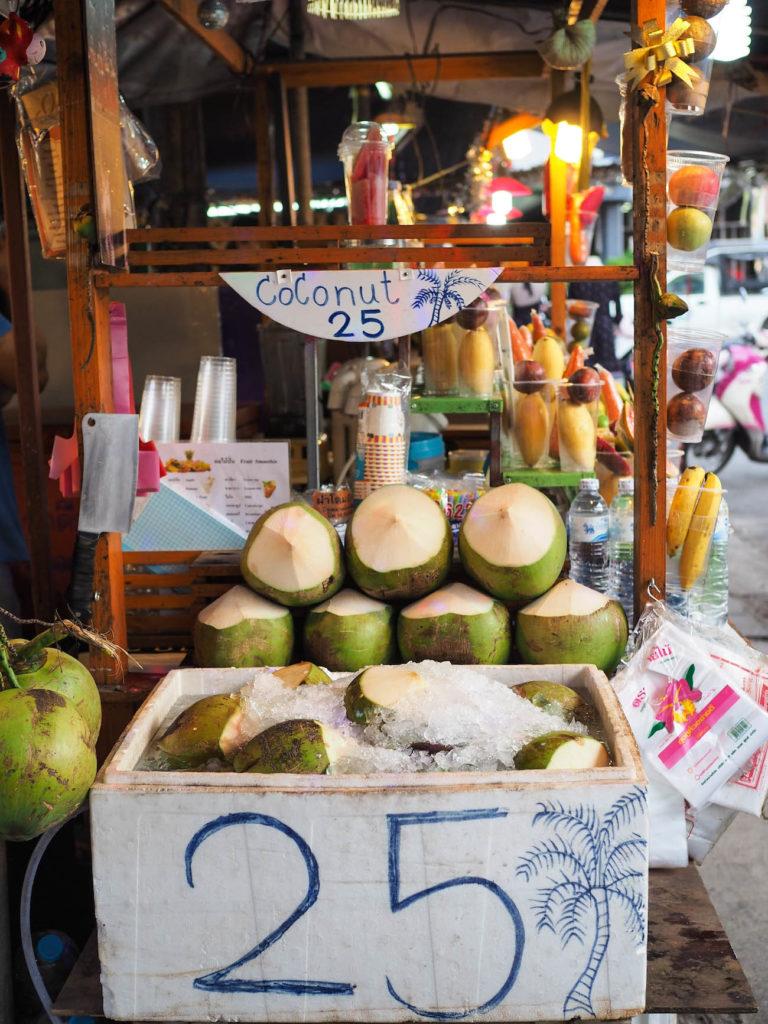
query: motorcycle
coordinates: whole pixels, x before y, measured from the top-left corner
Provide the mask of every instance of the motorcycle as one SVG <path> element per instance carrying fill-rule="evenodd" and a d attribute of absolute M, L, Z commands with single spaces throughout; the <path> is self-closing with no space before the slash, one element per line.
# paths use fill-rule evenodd
<path fill-rule="evenodd" d="M 762 401 L 768 370 L 768 355 L 756 346 L 753 338 L 745 338 L 725 346 L 721 354 L 716 381 L 707 416 L 703 438 L 699 443 L 684 445 L 686 465 L 698 465 L 711 472 L 718 473 L 725 467 L 737 447 L 741 448 L 752 462 L 768 462 L 768 439 Z"/>

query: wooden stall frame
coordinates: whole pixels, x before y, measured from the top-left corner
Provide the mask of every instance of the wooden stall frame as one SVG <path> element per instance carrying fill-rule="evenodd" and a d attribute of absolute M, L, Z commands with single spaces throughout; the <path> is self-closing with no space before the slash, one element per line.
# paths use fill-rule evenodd
<path fill-rule="evenodd" d="M 372 244 L 379 238 L 409 238 L 422 244 L 398 249 L 399 259 L 426 264 L 463 262 L 504 267 L 500 280 L 565 282 L 581 280 L 633 280 L 635 287 L 637 370 L 636 415 L 638 424 L 658 424 L 654 438 L 639 429 L 636 468 L 636 611 L 642 609 L 651 580 L 663 594 L 665 573 L 664 542 L 664 357 L 659 358 L 651 288 L 651 269 L 663 289 L 665 232 L 663 217 L 651 205 L 653 187 L 663 206 L 665 154 L 663 95 L 645 111 L 635 138 L 637 155 L 635 210 L 636 254 L 634 267 L 566 267 L 556 252 L 556 265 L 536 266 L 514 251 L 521 235 L 483 232 L 482 226 L 432 225 L 406 229 L 395 225 L 378 228 L 313 227 L 267 228 L 272 215 L 271 134 L 273 126 L 267 84 L 270 77 L 279 77 L 281 94 L 290 88 L 351 84 L 385 78 L 392 81 L 510 77 L 542 74 L 543 67 L 537 54 L 503 53 L 361 59 L 281 61 L 250 67 L 244 50 L 224 32 L 205 34 L 204 41 L 238 73 L 253 73 L 258 119 L 258 155 L 262 229 L 213 228 L 130 231 L 128 271 L 106 271 L 85 265 L 81 244 L 70 227 L 75 198 L 68 198 L 68 264 L 76 269 L 74 289 L 70 287 L 71 309 L 77 295 L 94 325 L 103 324 L 107 297 L 111 287 L 171 287 L 219 285 L 218 267 L 257 269 L 298 266 L 336 266 L 353 262 L 391 262 L 393 249 Z M 107 543 L 105 560 L 107 611 L 101 614 L 124 621 L 122 570 Z M 60 65 L 83 65 L 88 43 L 84 34 L 77 39 L 69 26 L 59 41 Z M 73 187 L 81 199 L 88 178 L 77 165 L 72 138 L 64 147 L 68 197 Z M 664 0 L 633 0 L 632 26 L 654 18 L 665 24 Z M 82 72 L 69 72 L 60 84 L 69 94 L 61 105 L 71 112 L 78 106 L 78 92 L 87 88 Z M 177 17 L 203 38 L 191 21 L 193 4 L 182 0 L 162 0 Z M 596 21 L 605 5 L 604 0 L 574 0 L 574 17 L 582 7 Z M 82 353 L 82 310 L 73 319 L 73 352 Z M 213 249 L 217 243 L 235 240 L 254 244 L 234 250 Z M 96 387 L 102 408 L 108 408 L 107 380 Z M 96 351 L 105 346 L 102 332 L 95 327 Z M 78 143 L 87 148 L 89 141 L 77 124 Z M 350 250 L 342 247 L 350 239 L 367 242 Z M 77 385 L 79 406 L 90 388 Z M 439 238 L 453 248 L 437 248 Z M 135 250 L 140 243 L 149 246 L 143 253 Z M 499 260 L 499 246 L 509 247 Z M 56 0 L 62 12 L 65 0 Z"/>

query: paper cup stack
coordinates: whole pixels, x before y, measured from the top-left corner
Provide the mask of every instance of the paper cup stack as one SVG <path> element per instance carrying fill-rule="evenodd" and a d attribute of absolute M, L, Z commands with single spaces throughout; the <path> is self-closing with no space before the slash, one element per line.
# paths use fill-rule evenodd
<path fill-rule="evenodd" d="M 367 394 L 361 404 L 358 431 L 358 478 L 355 482 L 355 499 L 361 500 L 373 491 L 383 486 L 404 483 L 406 476 L 406 427 L 402 396 L 393 392 L 373 391 Z"/>

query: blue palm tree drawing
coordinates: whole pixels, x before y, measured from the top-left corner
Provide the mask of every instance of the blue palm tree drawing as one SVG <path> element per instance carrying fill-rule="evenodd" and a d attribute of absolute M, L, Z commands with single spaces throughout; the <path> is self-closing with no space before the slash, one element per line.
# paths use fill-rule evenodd
<path fill-rule="evenodd" d="M 533 904 L 538 932 L 549 931 L 558 936 L 564 949 L 572 942 L 585 946 L 592 925 L 593 933 L 589 955 L 584 968 L 566 996 L 563 1009 L 564 1016 L 594 1015 L 591 992 L 608 949 L 611 936 L 611 905 L 623 912 L 627 928 L 639 947 L 645 942 L 646 926 L 645 889 L 646 885 L 645 854 L 647 842 L 639 833 L 627 831 L 634 818 L 645 809 L 646 795 L 642 789 L 635 787 L 616 801 L 601 818 L 592 805 L 565 806 L 559 802 L 541 803 L 533 819 L 533 825 L 544 824 L 554 833 L 554 837 L 540 841 L 520 859 L 516 873 L 527 881 L 542 875 L 548 883 L 539 889 Z"/>
<path fill-rule="evenodd" d="M 475 278 L 467 275 L 461 270 L 452 270 L 446 276 L 445 280 L 441 282 L 439 274 L 433 269 L 418 269 L 416 279 L 426 282 L 427 286 L 419 290 L 411 304 L 413 309 L 420 309 L 427 305 L 432 305 L 432 312 L 429 327 L 439 323 L 444 305 L 449 312 L 453 309 L 457 311 L 463 308 L 466 303 L 457 288 L 464 285 L 479 289 L 483 288 L 482 282 Z"/>

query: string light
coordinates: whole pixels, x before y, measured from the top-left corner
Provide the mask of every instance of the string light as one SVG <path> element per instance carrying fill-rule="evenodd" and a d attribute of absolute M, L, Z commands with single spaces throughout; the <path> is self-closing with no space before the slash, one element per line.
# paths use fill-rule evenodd
<path fill-rule="evenodd" d="M 393 17 L 400 15 L 400 0 L 308 0 L 306 13 L 328 19 L 351 20 L 360 20 Z"/>

